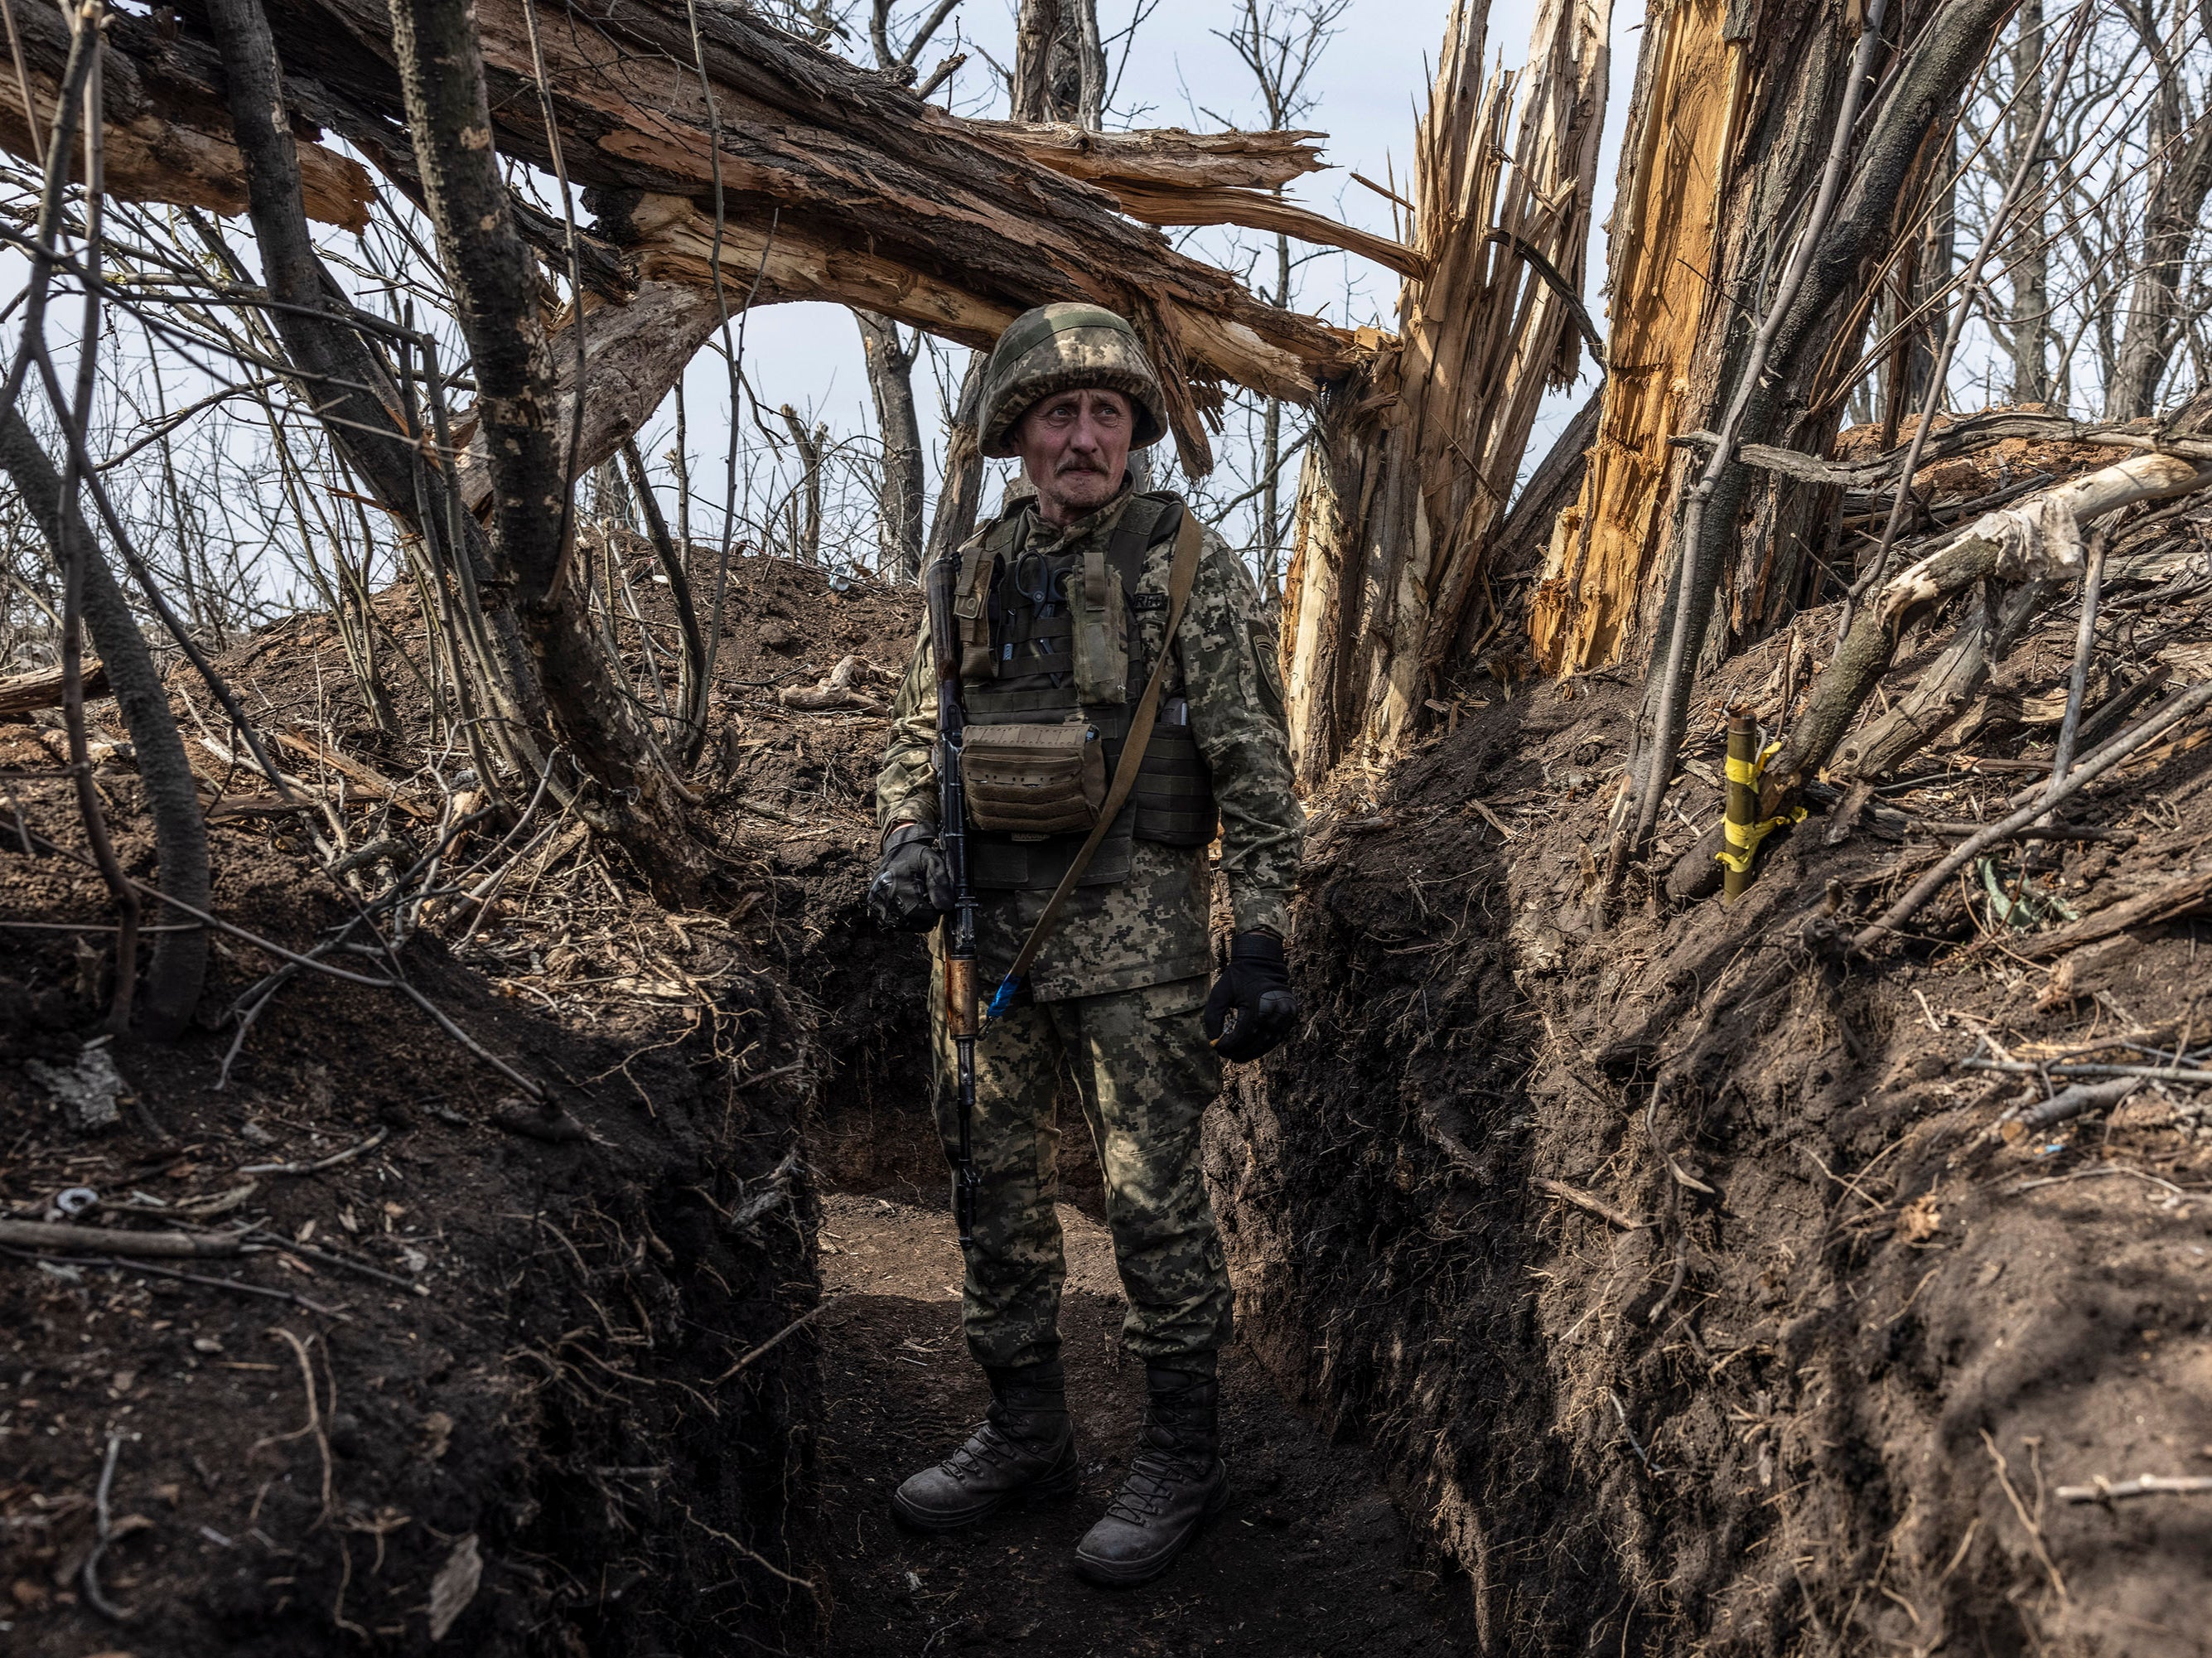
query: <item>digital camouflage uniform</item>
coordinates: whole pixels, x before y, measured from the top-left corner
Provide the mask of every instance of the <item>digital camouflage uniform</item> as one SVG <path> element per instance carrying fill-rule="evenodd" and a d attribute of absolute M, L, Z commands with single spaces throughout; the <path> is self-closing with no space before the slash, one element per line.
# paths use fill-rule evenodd
<path fill-rule="evenodd" d="M 980 1177 L 964 1287 L 963 1321 L 972 1354 L 986 1366 L 1028 1364 L 1054 1357 L 1063 1260 L 1054 1199 L 1054 1101 L 1060 1078 L 1073 1074 L 1105 1177 L 1108 1218 L 1127 1302 L 1124 1345 L 1147 1363 L 1206 1370 L 1231 1331 L 1231 1293 L 1198 1156 L 1200 1116 L 1220 1087 L 1221 1065 L 1199 1027 L 1210 970 L 1210 868 L 1206 844 L 1166 845 L 1139 831 L 1094 864 L 1029 975 L 1030 993 L 981 1035 L 971 1147 Z M 1287 903 L 1301 847 L 1304 817 L 1293 793 L 1274 641 L 1255 586 L 1238 557 L 1209 530 L 1163 687 L 1163 707 L 1184 715 L 1219 817 L 1221 857 L 1237 928 L 1287 932 Z M 937 823 L 936 687 L 925 625 L 896 700 L 893 731 L 877 788 L 879 825 Z M 1025 503 L 969 543 L 965 559 L 990 541 L 1048 570 L 1079 564 L 1132 509 L 1158 511 L 1125 490 L 1099 512 L 1061 530 L 1044 524 Z M 1048 898 L 1049 879 L 994 890 L 979 878 L 978 951 L 985 993 L 998 983 Z M 1146 549 L 1127 609 L 1132 684 L 1140 686 L 1163 645 L 1172 536 Z M 936 1116 L 950 1157 L 957 1142 L 957 1105 L 941 994 L 932 995 L 933 1027 L 940 1066 Z M 993 640 L 1018 634 L 1034 605 L 1004 576 L 994 586 Z M 990 679 L 963 677 L 971 720 Z"/>

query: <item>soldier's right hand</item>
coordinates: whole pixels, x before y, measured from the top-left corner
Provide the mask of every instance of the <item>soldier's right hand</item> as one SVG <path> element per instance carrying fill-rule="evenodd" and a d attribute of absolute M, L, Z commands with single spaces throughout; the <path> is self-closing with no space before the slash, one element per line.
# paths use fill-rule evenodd
<path fill-rule="evenodd" d="M 909 823 L 895 829 L 885 843 L 878 870 L 869 887 L 866 902 L 871 918 L 890 931 L 925 932 L 936 924 L 939 916 L 952 910 L 956 898 L 948 863 L 931 828 Z"/>

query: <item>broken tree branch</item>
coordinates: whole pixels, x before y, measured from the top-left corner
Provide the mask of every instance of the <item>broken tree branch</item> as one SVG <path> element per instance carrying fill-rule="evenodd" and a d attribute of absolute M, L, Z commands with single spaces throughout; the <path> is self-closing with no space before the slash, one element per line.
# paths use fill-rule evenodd
<path fill-rule="evenodd" d="M 2131 732 L 2118 738 L 2082 762 L 2064 780 L 2027 805 L 1965 841 L 1936 865 L 1885 914 L 1855 937 L 1850 948 L 1857 953 L 1867 953 L 1887 933 L 1895 932 L 1960 870 L 1980 853 L 2030 825 L 2052 807 L 2118 764 L 2143 745 L 2212 701 L 2212 681 L 2182 694 Z"/>

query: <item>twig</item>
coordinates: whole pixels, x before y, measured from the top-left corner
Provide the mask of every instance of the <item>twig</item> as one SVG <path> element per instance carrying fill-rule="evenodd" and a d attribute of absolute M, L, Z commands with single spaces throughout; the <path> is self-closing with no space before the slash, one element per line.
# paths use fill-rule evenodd
<path fill-rule="evenodd" d="M 295 1291 L 248 1284 L 238 1279 L 205 1276 L 158 1266 L 144 1260 L 125 1261 L 110 1256 L 85 1257 L 88 1263 L 110 1266 L 120 1270 L 153 1274 L 183 1282 L 230 1290 L 253 1296 L 284 1301 L 313 1313 L 342 1322 L 352 1322 L 351 1316 L 345 1309 L 325 1305 Z M 36 1254 L 28 1258 L 44 1260 L 62 1259 Z"/>
<path fill-rule="evenodd" d="M 14 1244 L 34 1249 L 85 1250 L 125 1256 L 174 1257 L 223 1257 L 240 1253 L 240 1236 L 231 1234 L 189 1234 L 173 1231 L 142 1233 L 43 1222 L 0 1220 L 0 1244 Z"/>
<path fill-rule="evenodd" d="M 327 1520 L 333 1508 L 331 1453 L 327 1434 L 324 1428 L 319 1401 L 307 1345 L 297 1337 L 283 1327 L 270 1327 L 265 1333 L 285 1341 L 294 1351 L 301 1372 L 308 1413 L 305 1425 L 289 1433 L 266 1437 L 256 1442 L 254 1450 L 312 1434 L 316 1442 L 322 1466 L 321 1508 L 317 1521 L 318 1527 Z"/>
<path fill-rule="evenodd" d="M 2021 1074 L 2045 1075 L 2065 1078 L 2121 1077 L 2191 1084 L 2212 1084 L 2212 1071 L 2166 1066 L 2132 1066 L 2086 1062 L 2073 1062 L 2045 1065 L 2030 1062 L 1966 1060 L 1956 1062 L 1959 1068 Z"/>
<path fill-rule="evenodd" d="M 1897 930 L 1961 869 L 1990 847 L 2012 836 L 2166 730 L 2212 702 L 2212 681 L 2188 691 L 2134 729 L 2100 749 L 2038 799 L 1966 841 L 1923 877 L 1896 904 L 1853 938 L 1851 947 L 1856 953 L 1867 953 L 1885 934 Z"/>
<path fill-rule="evenodd" d="M 293 1162 L 247 1165 L 236 1171 L 242 1175 L 304 1175 L 319 1172 L 350 1161 L 384 1143 L 390 1136 L 390 1128 L 386 1127 L 380 1128 L 366 1140 L 331 1156 L 313 1163 Z"/>
<path fill-rule="evenodd" d="M 2107 550 L 2108 531 L 2101 525 L 2092 534 L 2084 574 L 2081 616 L 2066 706 L 2052 765 L 2049 793 L 2053 797 L 2063 784 L 2072 763 L 2080 725 L 2089 664 L 2095 645 L 2095 628 Z"/>
<path fill-rule="evenodd" d="M 2107 1163 L 2091 1168 L 2073 1170 L 2064 1174 L 2020 1181 L 2008 1189 L 2011 1195 L 2018 1195 L 2032 1190 L 2052 1185 L 2118 1175 L 2142 1179 L 2179 1198 L 2194 1198 L 2208 1195 L 2202 1191 L 2192 1191 L 2143 1170 L 2126 1165 Z"/>
<path fill-rule="evenodd" d="M 1625 1230 L 1643 1230 L 1652 1224 L 1648 1221 L 1637 1219 L 1589 1193 L 1556 1179 L 1540 1177 L 1532 1182 L 1540 1190 L 1591 1213 Z"/>
<path fill-rule="evenodd" d="M 1651 1477 L 1656 1478 L 1663 1472 L 1656 1466 L 1631 1427 L 1626 1409 L 1617 1393 L 1607 1388 L 1606 1395 L 1616 1414 L 1621 1430 Z"/>
<path fill-rule="evenodd" d="M 2009 1479 L 2007 1462 L 1988 1430 L 1982 1429 L 1980 1435 L 2002 1488 L 2029 1538 L 2034 1552 L 2048 1574 L 2061 1601 L 2069 1598 L 2063 1579 L 2046 1548 L 2040 1526 L 2031 1514 Z"/>
<path fill-rule="evenodd" d="M 119 1430 L 110 1430 L 104 1463 L 95 1493 L 96 1540 L 81 1570 L 81 1580 L 88 1602 L 103 1615 L 118 1623 L 129 1623 L 136 1618 L 136 1612 L 117 1606 L 106 1599 L 98 1582 L 97 1568 L 112 1539 L 110 1492 L 124 1436 Z"/>
<path fill-rule="evenodd" d="M 710 1385 L 718 1385 L 727 1381 L 811 1322 L 827 1309 L 843 1298 L 841 1292 L 825 1297 L 814 1307 L 786 1326 L 776 1333 L 738 1358 Z"/>
<path fill-rule="evenodd" d="M 2142 1085 L 2142 1078 L 2124 1075 L 2115 1081 L 2076 1084 L 2021 1114 L 2016 1120 L 2024 1130 L 2032 1132 L 2057 1125 L 2094 1109 L 2118 1103 Z"/>
<path fill-rule="evenodd" d="M 2092 1484 L 2086 1485 L 2062 1485 L 2055 1488 L 2054 1494 L 2059 1500 L 2075 1503 L 2106 1502 L 2148 1495 L 2212 1493 L 2212 1477 L 2198 1476 L 2172 1477 L 2144 1473 L 2130 1480 L 2114 1482 L 2102 1476 L 2094 1476 Z"/>
<path fill-rule="evenodd" d="M 392 1274 L 344 1256 L 284 1239 L 281 1236 L 257 1227 L 241 1234 L 240 1237 L 262 1239 L 278 1249 L 355 1272 L 423 1297 L 431 1294 L 427 1286 Z"/>

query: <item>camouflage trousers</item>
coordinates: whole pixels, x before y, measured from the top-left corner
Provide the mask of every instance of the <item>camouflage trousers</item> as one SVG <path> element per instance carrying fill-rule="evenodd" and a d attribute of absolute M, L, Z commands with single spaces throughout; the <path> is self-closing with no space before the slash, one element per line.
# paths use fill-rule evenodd
<path fill-rule="evenodd" d="M 1231 1332 L 1232 1294 L 1199 1157 L 1201 1114 L 1221 1089 L 1221 1063 L 1199 1029 L 1207 981 L 1193 979 L 1127 991 L 1018 1007 L 992 1023 L 978 1041 L 971 1148 L 979 1178 L 963 1288 L 963 1327 L 971 1354 L 983 1365 L 1017 1365 L 1049 1359 L 1059 1351 L 1057 1315 L 1066 1272 L 1056 1199 L 1054 1103 L 1062 1078 L 1073 1077 L 1103 1172 L 1108 1219 L 1127 1302 L 1122 1344 L 1146 1363 L 1207 1370 Z M 941 997 L 932 997 L 939 1067 L 936 1116 L 949 1161 L 957 1152 L 959 1104 L 951 1046 L 944 1024 Z"/>

